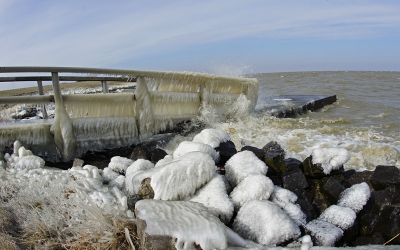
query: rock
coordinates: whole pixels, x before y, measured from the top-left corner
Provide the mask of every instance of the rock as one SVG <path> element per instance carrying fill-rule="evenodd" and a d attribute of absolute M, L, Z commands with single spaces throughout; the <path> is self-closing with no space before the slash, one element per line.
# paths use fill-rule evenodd
<path fill-rule="evenodd" d="M 282 187 L 283 185 L 281 178 L 282 177 L 276 176 L 268 176 L 272 181 L 274 184 L 274 185 Z"/>
<path fill-rule="evenodd" d="M 364 236 L 369 235 L 370 235 L 375 232 L 376 232 L 376 228 L 381 218 L 377 213 L 372 210 L 369 211 L 369 212 L 360 217 L 360 229 L 359 234 Z"/>
<path fill-rule="evenodd" d="M 353 246 L 357 246 L 372 245 L 382 245 L 386 242 L 384 237 L 382 233 L 378 232 L 376 233 L 375 233 L 371 236 L 360 236 L 356 238 L 353 244 Z"/>
<path fill-rule="evenodd" d="M 151 162 L 155 164 L 160 160 L 164 158 L 167 154 L 165 151 L 159 148 L 155 148 L 157 149 L 152 150 L 149 152 L 150 160 Z"/>
<path fill-rule="evenodd" d="M 370 180 L 374 190 L 382 190 L 390 186 L 396 186 L 396 188 L 400 188 L 400 169 L 394 166 L 377 166 L 373 174 L 372 175 Z"/>
<path fill-rule="evenodd" d="M 76 158 L 75 158 L 73 162 L 72 167 L 83 167 L 84 161 L 82 159 Z"/>
<path fill-rule="evenodd" d="M 345 189 L 335 178 L 332 177 L 331 176 L 323 186 L 323 190 L 324 192 L 333 204 L 335 204 L 338 202 L 340 195 Z"/>
<path fill-rule="evenodd" d="M 150 184 L 151 182 L 151 178 L 145 178 L 144 180 L 143 178 L 141 185 L 139 189 L 138 194 L 141 199 L 153 199 L 154 197 L 154 191 Z"/>
<path fill-rule="evenodd" d="M 322 187 L 319 185 L 317 185 L 312 188 L 311 193 L 315 194 L 314 195 L 314 197 L 312 203 L 316 209 L 316 211 L 318 215 L 324 212 L 331 204 L 330 200 L 328 198 L 324 193 L 322 190 Z"/>
<path fill-rule="evenodd" d="M 381 220 L 380 220 L 377 225 L 376 230 L 382 232 L 386 237 L 384 239 L 389 240 L 396 236 L 396 235 L 400 233 L 400 204 L 396 204 L 392 205 L 387 205 L 383 207 L 380 213 Z M 400 239 L 397 239 L 398 244 L 400 243 Z"/>
<path fill-rule="evenodd" d="M 393 204 L 398 203 L 400 202 L 400 195 L 398 191 L 394 186 L 390 186 L 383 190 L 379 191 L 373 191 L 372 194 L 373 201 L 375 204 L 379 209 L 380 211 L 385 206 Z"/>
<path fill-rule="evenodd" d="M 245 151 L 245 150 L 253 152 L 260 160 L 264 161 L 265 151 L 261 149 L 255 147 L 249 146 L 246 146 L 242 147 L 241 151 Z"/>
<path fill-rule="evenodd" d="M 134 161 L 138 159 L 144 159 L 148 160 L 150 157 L 147 147 L 143 146 L 139 146 L 135 147 L 130 156 L 130 159 L 134 160 Z"/>
<path fill-rule="evenodd" d="M 285 173 L 287 172 L 285 163 L 284 158 L 285 160 L 285 152 L 277 142 L 271 141 L 262 148 L 262 149 L 265 153 L 264 158 L 264 160 L 266 164 L 270 169 L 269 174 L 272 175 L 280 174 Z"/>
<path fill-rule="evenodd" d="M 316 212 L 311 202 L 299 197 L 297 201 L 297 204 L 299 204 L 303 212 L 306 216 L 306 222 L 312 221 L 318 217 Z"/>
<path fill-rule="evenodd" d="M 288 172 L 281 175 L 283 186 L 283 187 L 292 191 L 293 190 L 297 187 L 303 188 L 307 188 L 308 186 L 307 180 L 306 179 L 303 173 L 300 169 L 299 169 Z"/>
<path fill-rule="evenodd" d="M 223 249 L 227 248 L 227 239 L 225 225 L 217 218 L 213 215 L 201 204 L 195 202 L 185 201 L 170 201 L 148 200 L 141 200 L 136 203 L 135 213 L 137 219 L 136 223 L 138 236 L 141 243 L 141 249 L 150 249 L 154 250 L 163 249 L 175 249 L 175 246 L 180 249 Z"/>
<path fill-rule="evenodd" d="M 343 246 L 352 246 L 354 241 L 357 237 L 359 232 L 360 226 L 359 222 L 356 219 L 353 225 L 353 226 L 344 231 L 344 234 L 342 239 L 343 243 Z"/>
<path fill-rule="evenodd" d="M 299 198 L 301 198 L 311 203 L 314 197 L 314 193 L 313 195 L 312 193 L 308 191 L 303 188 L 299 187 L 296 187 L 292 190 L 290 191 L 294 192 Z"/>
<path fill-rule="evenodd" d="M 293 158 L 288 158 L 283 161 L 285 161 L 286 169 L 288 172 L 293 171 L 299 169 L 302 163 L 300 160 Z"/>
<path fill-rule="evenodd" d="M 220 159 L 219 161 L 219 165 L 224 165 L 231 157 L 237 153 L 236 147 L 232 141 L 228 140 L 229 141 L 221 142 L 218 147 L 215 148 L 216 151 L 219 152 Z"/>
<path fill-rule="evenodd" d="M 343 236 L 343 230 L 329 223 L 317 219 L 310 222 L 305 226 L 306 232 L 306 233 L 311 235 L 314 240 L 312 241 L 315 242 L 317 246 L 334 246 L 337 241 Z"/>
<path fill-rule="evenodd" d="M 373 190 L 372 184 L 371 184 L 370 180 L 374 172 L 372 171 L 365 171 L 359 172 L 353 171 L 356 173 L 351 174 L 351 175 L 347 180 L 345 175 L 346 183 L 347 183 L 349 187 L 353 185 L 365 182 L 369 185 L 370 189 Z M 350 171 L 345 171 L 348 172 Z"/>
<path fill-rule="evenodd" d="M 303 161 L 301 167 L 306 177 L 313 178 L 321 178 L 326 176 L 327 175 L 323 172 L 322 165 L 320 164 L 313 164 L 312 160 L 312 156 L 309 156 Z"/>

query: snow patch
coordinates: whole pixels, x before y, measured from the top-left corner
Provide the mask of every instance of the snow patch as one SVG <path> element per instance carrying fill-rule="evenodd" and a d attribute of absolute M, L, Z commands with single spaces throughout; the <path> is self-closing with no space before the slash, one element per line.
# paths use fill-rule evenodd
<path fill-rule="evenodd" d="M 362 210 L 363 206 L 367 203 L 369 199 L 371 194 L 370 189 L 367 183 L 363 182 L 362 183 L 353 185 L 349 188 L 345 189 L 340 195 L 340 200 L 339 198 L 338 204 L 339 206 L 348 207 L 352 209 L 357 213 Z"/>
<path fill-rule="evenodd" d="M 154 164 L 148 160 L 142 159 L 138 159 L 130 165 L 126 170 L 126 174 L 125 172 L 126 177 L 136 174 L 138 171 L 151 169 L 152 168 L 154 167 Z"/>
<path fill-rule="evenodd" d="M 207 144 L 214 148 L 218 147 L 220 143 L 230 140 L 230 135 L 227 133 L 221 130 L 215 129 L 204 129 L 198 134 L 193 138 L 193 142 L 197 142 Z"/>
<path fill-rule="evenodd" d="M 316 219 L 310 222 L 305 226 L 306 232 L 310 232 L 311 236 L 315 238 L 315 243 L 320 246 L 334 246 L 335 242 L 340 239 L 343 235 L 343 230 L 335 226 L 330 223 Z"/>
<path fill-rule="evenodd" d="M 130 159 L 123 157 L 119 156 L 116 156 L 112 157 L 108 165 L 108 169 L 109 168 L 115 172 L 119 173 L 120 174 L 125 174 L 126 170 L 134 161 Z"/>
<path fill-rule="evenodd" d="M 190 152 L 194 152 L 197 151 L 209 154 L 214 160 L 216 162 L 220 161 L 219 160 L 219 153 L 213 148 L 210 145 L 202 143 L 196 142 L 184 141 L 180 143 L 176 149 L 173 154 L 173 158 L 177 158 Z"/>
<path fill-rule="evenodd" d="M 355 220 L 357 216 L 356 214 L 352 209 L 348 207 L 344 207 L 336 205 L 332 205 L 326 209 L 319 217 L 318 219 L 332 224 L 344 230 L 345 230 L 353 226 Z"/>
<path fill-rule="evenodd" d="M 232 199 L 234 205 L 237 210 L 245 203 L 252 200 L 268 200 L 274 188 L 273 182 L 269 178 L 264 175 L 256 174 L 258 175 L 249 175 L 244 178 L 233 190 L 230 194 L 230 198 Z"/>
<path fill-rule="evenodd" d="M 268 168 L 265 163 L 258 158 L 253 152 L 249 151 L 243 151 L 235 154 L 226 162 L 225 167 L 225 175 L 228 180 L 232 185 L 234 187 L 238 185 L 245 177 L 251 174 L 256 174 L 266 175 Z"/>
<path fill-rule="evenodd" d="M 278 244 L 288 240 L 299 237 L 301 233 L 299 228 L 288 215 L 281 210 L 277 205 L 269 201 L 249 201 L 242 206 L 233 224 L 233 230 L 243 237 L 257 242 L 264 245 Z"/>
<path fill-rule="evenodd" d="M 324 174 L 328 174 L 333 170 L 337 169 L 348 161 L 349 161 L 350 157 L 350 152 L 343 148 L 317 148 L 312 151 L 312 160 L 313 164 L 321 164 L 323 169 Z"/>
<path fill-rule="evenodd" d="M 288 214 L 290 218 L 292 218 L 297 225 L 305 225 L 306 223 L 306 216 L 301 209 L 300 205 L 293 203 L 297 201 L 298 196 L 289 190 L 282 188 L 278 186 L 275 186 L 272 194 L 270 200 L 277 204 L 280 207 L 284 210 L 284 212 Z"/>

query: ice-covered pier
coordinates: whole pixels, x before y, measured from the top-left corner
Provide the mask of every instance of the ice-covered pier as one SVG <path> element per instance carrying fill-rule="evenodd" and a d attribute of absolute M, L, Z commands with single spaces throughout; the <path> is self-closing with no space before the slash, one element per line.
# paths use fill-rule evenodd
<path fill-rule="evenodd" d="M 31 123 L 14 123 L 0 126 L 0 149 L 10 146 L 15 140 L 19 140 L 25 147 L 30 149 L 36 154 L 53 161 L 67 161 L 89 150 L 100 150 L 106 148 L 126 146 L 136 143 L 172 126 L 178 122 L 190 119 L 197 115 L 201 107 L 208 105 L 226 108 L 241 96 L 246 98 L 250 110 L 254 109 L 258 96 L 258 80 L 250 78 L 238 78 L 196 73 L 124 70 L 110 69 L 86 68 L 58 67 L 0 67 L 0 74 L 42 73 L 41 76 L 24 76 L 1 77 L 0 81 L 22 81 L 33 80 L 38 82 L 38 95 L 32 96 L 23 96 L 1 97 L 0 104 L 42 104 L 55 103 L 55 118 Z M 102 82 L 103 88 L 103 94 L 62 94 L 60 87 L 60 80 L 85 80 L 90 79 Z M 137 83 L 135 92 L 129 93 L 108 93 L 106 80 L 133 80 Z M 52 80 L 53 95 L 44 95 L 42 87 L 42 81 Z M 69 77 L 64 74 L 75 74 Z"/>

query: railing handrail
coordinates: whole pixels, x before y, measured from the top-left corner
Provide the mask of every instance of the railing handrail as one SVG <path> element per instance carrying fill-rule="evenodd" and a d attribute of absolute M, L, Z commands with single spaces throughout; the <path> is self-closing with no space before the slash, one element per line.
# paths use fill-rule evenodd
<path fill-rule="evenodd" d="M 136 81 L 136 78 L 120 77 L 106 77 L 86 76 L 59 76 L 59 80 L 62 81 L 78 81 L 76 82 L 83 81 L 118 81 L 125 82 Z M 0 77 L 0 82 L 14 82 L 33 81 L 52 81 L 52 77 L 50 76 L 18 76 L 14 77 Z"/>

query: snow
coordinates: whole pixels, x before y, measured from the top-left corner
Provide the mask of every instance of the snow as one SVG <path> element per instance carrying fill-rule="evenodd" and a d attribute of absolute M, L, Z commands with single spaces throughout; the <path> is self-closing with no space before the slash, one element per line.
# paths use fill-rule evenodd
<path fill-rule="evenodd" d="M 274 188 L 273 182 L 267 177 L 263 175 L 258 174 L 256 175 L 249 175 L 244 178 L 232 191 L 229 196 L 232 200 L 236 210 L 237 210 L 245 203 L 252 200 L 268 200 Z"/>
<path fill-rule="evenodd" d="M 251 174 L 257 174 L 266 175 L 268 168 L 264 162 L 262 161 L 250 151 L 243 151 L 235 154 L 226 162 L 225 167 L 225 175 L 233 187 L 237 186 L 245 177 Z"/>
<path fill-rule="evenodd" d="M 343 235 L 343 230 L 327 222 L 316 219 L 316 220 L 311 221 L 305 226 L 306 232 L 306 233 L 310 233 L 312 237 L 314 237 L 316 241 L 315 243 L 320 246 L 334 246 L 335 242 L 340 239 Z"/>
<path fill-rule="evenodd" d="M 201 187 L 213 178 L 216 169 L 214 160 L 208 154 L 200 152 L 191 152 L 162 165 L 157 165 L 156 168 L 160 170 L 153 174 L 151 178 L 151 185 L 155 194 L 154 199 L 167 200 L 180 200 L 185 198 L 194 194 L 196 190 Z"/>
<path fill-rule="evenodd" d="M 369 199 L 371 194 L 370 189 L 367 183 L 363 182 L 362 183 L 354 185 L 349 188 L 345 189 L 340 195 L 340 198 L 337 204 L 344 207 L 348 207 L 352 209 L 357 213 L 362 210 L 363 206 L 367 203 Z"/>
<path fill-rule="evenodd" d="M 350 159 L 350 154 L 346 149 L 342 148 L 317 148 L 312 151 L 312 160 L 313 164 L 318 164 L 318 163 L 322 165 L 323 171 L 326 174 L 328 174 L 333 170 L 337 169 L 344 164 Z"/>
<path fill-rule="evenodd" d="M 204 186 L 196 192 L 194 196 L 190 197 L 189 201 L 200 203 L 207 207 L 209 211 L 221 220 L 222 222 L 227 223 L 229 222 L 233 214 L 233 205 L 232 201 L 228 197 L 225 185 L 222 176 L 217 175 Z"/>
<path fill-rule="evenodd" d="M 230 135 L 227 133 L 221 130 L 215 129 L 204 129 L 198 134 L 194 136 L 193 141 L 193 142 L 197 142 L 207 144 L 214 148 L 218 147 L 220 143 L 230 140 Z"/>
<path fill-rule="evenodd" d="M 290 239 L 294 239 L 300 236 L 300 230 L 290 217 L 280 209 L 277 205 L 272 202 L 263 200 L 264 201 L 250 201 L 246 203 L 241 207 L 233 224 L 233 230 L 243 237 L 264 245 L 272 245 L 281 243 Z"/>
<path fill-rule="evenodd" d="M 294 221 L 298 226 L 307 224 L 306 223 L 306 216 L 301 209 L 300 205 L 294 203 L 297 201 L 297 195 L 292 192 L 291 191 L 278 186 L 275 186 L 270 198 L 270 200 L 277 204 L 283 211 L 289 215 L 289 217 L 293 219 Z"/>
<path fill-rule="evenodd" d="M 103 181 L 110 182 L 120 176 L 120 174 L 112 170 L 111 168 L 107 167 L 105 168 L 104 168 L 102 172 L 101 173 L 101 174 L 104 179 L 105 180 Z"/>
<path fill-rule="evenodd" d="M 332 224 L 344 230 L 345 230 L 351 227 L 354 223 L 357 216 L 356 214 L 352 209 L 348 207 L 344 207 L 336 205 L 332 205 L 326 209 L 319 217 L 318 219 Z"/>
<path fill-rule="evenodd" d="M 124 189 L 126 192 L 128 196 L 132 196 L 136 194 L 138 194 L 139 189 L 141 186 L 142 181 L 147 178 L 152 178 L 153 174 L 161 169 L 159 168 L 149 168 L 151 169 L 144 170 L 140 170 L 136 172 L 133 174 L 126 176 L 125 181 Z"/>
<path fill-rule="evenodd" d="M 43 168 L 45 164 L 45 161 L 41 158 L 37 156 L 32 155 L 28 155 L 26 156 L 20 157 L 16 163 L 15 162 L 14 168 L 19 169 L 30 169 Z"/>
<path fill-rule="evenodd" d="M 142 170 L 146 170 L 150 169 L 154 167 L 154 164 L 148 160 L 142 159 L 138 159 L 132 163 L 126 170 L 126 174 L 125 172 L 126 177 L 133 175 L 137 172 Z"/>
<path fill-rule="evenodd" d="M 203 249 L 225 249 L 227 246 L 227 235 L 225 229 L 225 225 L 209 212 L 208 209 L 201 204 L 188 201 L 171 201 L 149 200 L 141 200 L 136 203 L 136 218 L 146 221 L 146 227 L 145 232 L 150 235 L 170 236 L 176 239 L 175 247 L 178 249 L 190 249 L 194 247 L 193 244 L 198 244 Z"/>
<path fill-rule="evenodd" d="M 126 170 L 134 161 L 130 159 L 123 157 L 117 156 L 113 156 L 115 157 L 112 157 L 108 165 L 108 169 L 109 168 L 115 172 L 119 173 L 120 174 L 125 174 Z"/>
<path fill-rule="evenodd" d="M 202 143 L 186 141 L 182 141 L 175 150 L 173 154 L 173 158 L 177 158 L 189 152 L 192 152 L 197 151 L 209 154 L 214 160 L 217 164 L 219 160 L 219 153 L 213 148 L 210 145 Z"/>

